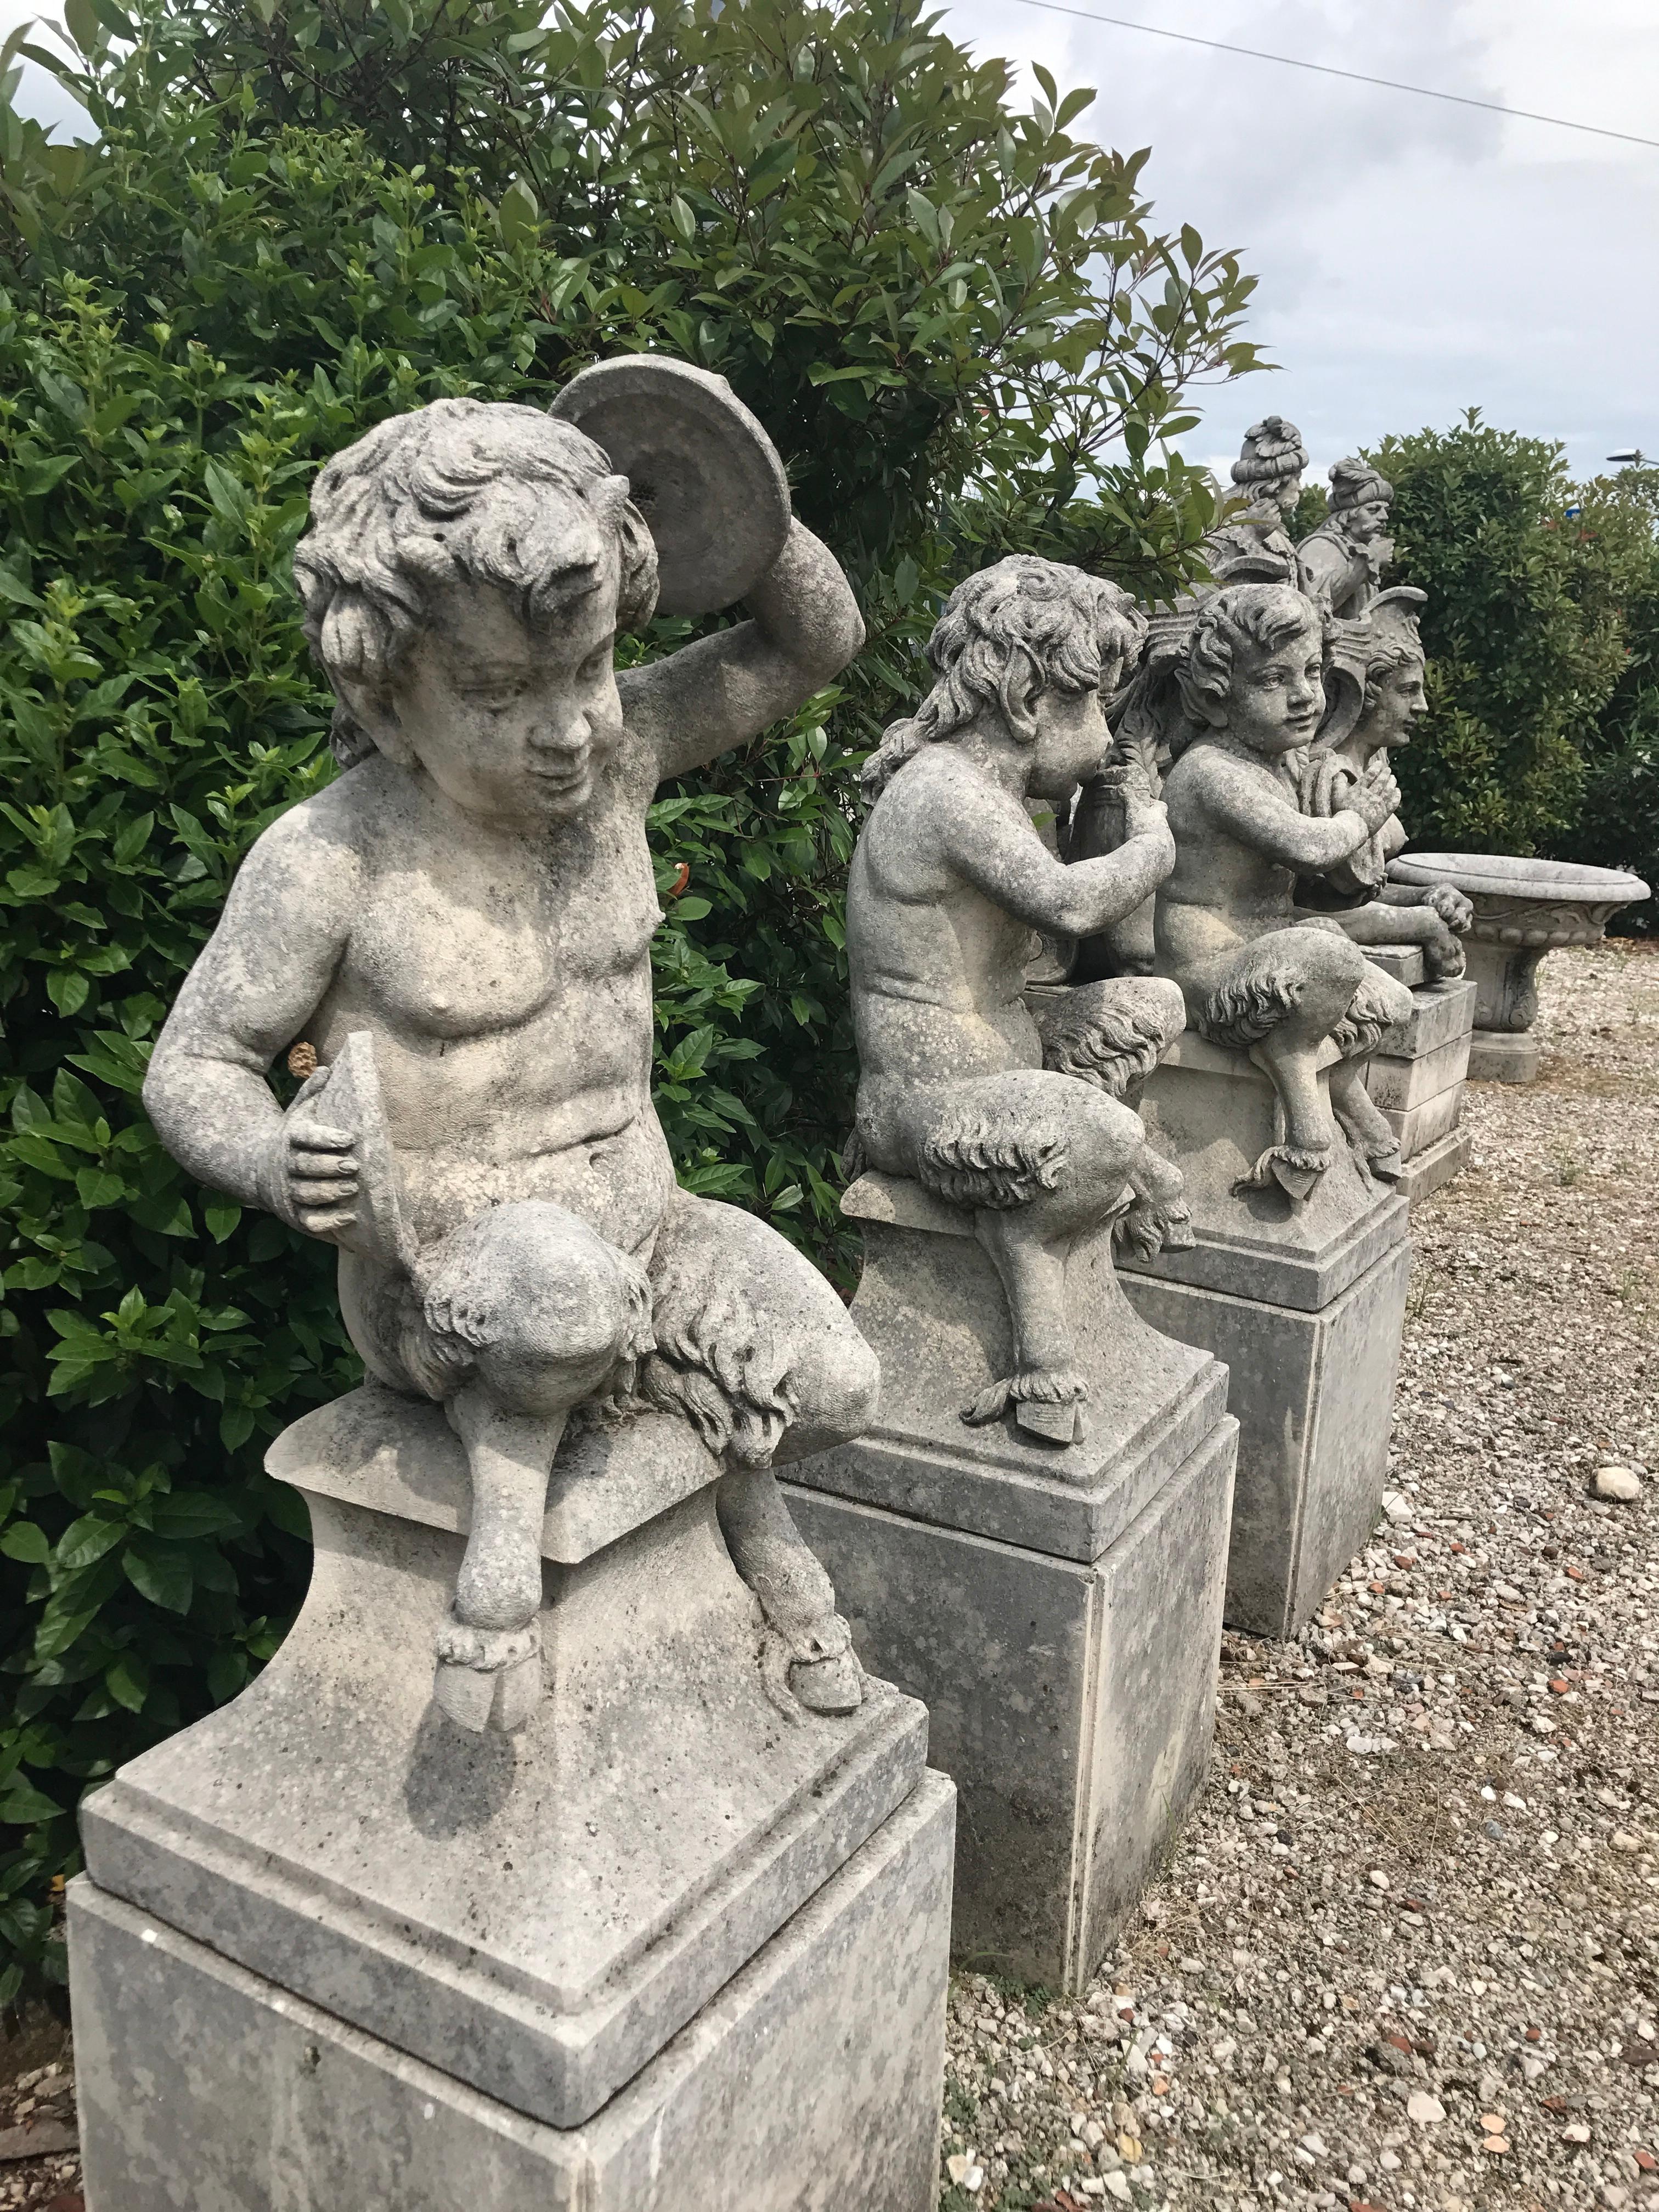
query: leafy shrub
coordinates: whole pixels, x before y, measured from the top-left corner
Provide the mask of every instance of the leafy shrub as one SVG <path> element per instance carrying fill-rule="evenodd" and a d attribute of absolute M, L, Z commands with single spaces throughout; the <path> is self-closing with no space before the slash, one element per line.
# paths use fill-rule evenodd
<path fill-rule="evenodd" d="M 1544 845 L 1550 856 L 1633 871 L 1659 890 L 1659 469 L 1630 467 L 1584 488 L 1584 518 L 1592 528 L 1611 514 L 1621 535 L 1633 529 L 1638 542 L 1637 579 L 1625 599 L 1621 619 L 1626 659 L 1611 696 L 1599 714 L 1595 738 L 1588 749 L 1583 803 L 1576 823 Z M 1616 933 L 1650 935 L 1659 926 L 1653 901 L 1625 908 L 1610 925 Z"/>
<path fill-rule="evenodd" d="M 836 1148 L 850 1121 L 853 1068 L 840 913 L 858 763 L 915 668 L 939 593 L 961 569 L 1019 544 L 1085 556 L 1155 590 L 1179 580 L 1212 513 L 1205 481 L 1157 444 L 1182 428 L 1184 385 L 1250 363 L 1234 331 L 1249 286 L 1230 258 L 1152 231 L 1127 161 L 1070 137 L 1078 95 L 1015 114 L 1003 64 L 978 63 L 908 15 L 764 0 L 744 9 L 572 8 L 544 32 L 532 10 L 456 3 L 238 8 L 71 0 L 95 147 L 65 161 L 19 127 L 0 146 L 9 288 L 0 307 L 0 483 L 3 488 L 0 985 L 5 1457 L 0 1462 L 1 1816 L 19 1838 L 0 1862 L 1 2000 L 30 1963 L 60 1973 L 46 1887 L 71 1863 L 78 1789 L 236 1689 L 278 1640 L 304 1579 L 307 1547 L 292 1498 L 259 1471 L 268 1437 L 353 1376 L 325 1252 L 191 1186 L 158 1149 L 137 1095 L 153 1036 L 252 837 L 328 775 L 327 702 L 306 658 L 285 568 L 319 461 L 386 415 L 453 392 L 541 402 L 594 355 L 655 346 L 721 370 L 778 435 L 802 512 L 855 573 L 872 634 L 861 664 L 788 726 L 659 800 L 652 826 L 670 918 L 657 943 L 658 1100 L 683 1180 L 754 1206 L 837 1267 Z"/>
<path fill-rule="evenodd" d="M 1370 456 L 1395 488 L 1394 525 L 1398 558 L 1393 580 L 1422 586 L 1430 595 L 1422 621 L 1431 710 L 1397 763 L 1414 840 L 1419 844 L 1528 854 L 1571 832 L 1584 799 L 1586 765 L 1601 746 L 1600 720 L 1626 669 L 1625 611 L 1651 570 L 1651 533 L 1631 503 L 1571 487 L 1560 447 L 1490 428 L 1474 410 L 1453 429 L 1385 440 Z"/>

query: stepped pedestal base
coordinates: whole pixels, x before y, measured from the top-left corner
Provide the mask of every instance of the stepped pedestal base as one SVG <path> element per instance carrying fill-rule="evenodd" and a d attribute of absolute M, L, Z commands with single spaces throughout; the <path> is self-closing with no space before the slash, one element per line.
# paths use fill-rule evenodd
<path fill-rule="evenodd" d="M 1541 1048 L 1533 1032 L 1476 1029 L 1473 1036 L 1468 1073 L 1470 1079 L 1528 1085 L 1536 1079 L 1541 1062 Z"/>
<path fill-rule="evenodd" d="M 452 2212 L 467 2204 L 513 2212 L 931 2212 L 936 2197 L 937 2115 L 942 2074 L 952 1821 L 950 1785 L 933 1776 L 635 2077 L 586 2123 L 567 2131 L 527 2118 L 225 1959 L 82 1879 L 70 1889 L 70 1928 L 86 2191 L 89 2212 Z"/>
<path fill-rule="evenodd" d="M 923 2212 L 937 2145 L 950 1866 L 950 1792 L 925 1780 L 926 1714 L 879 1680 L 850 1716 L 816 1716 L 788 1695 L 786 1661 L 730 1559 L 714 1510 L 719 1468 L 684 1424 L 655 1414 L 569 1435 L 554 1465 L 544 1525 L 540 1698 L 513 1735 L 461 1729 L 433 1701 L 434 1655 L 465 1538 L 465 1462 L 439 1409 L 371 1386 L 296 1423 L 269 1460 L 307 1498 L 316 1550 L 307 1602 L 276 1659 L 237 1700 L 127 1765 L 82 1811 L 88 1881 L 76 1889 L 72 1966 L 86 2165 L 95 2212 L 342 2212 L 342 2207 L 605 2212 L 867 2203 Z M 812 2194 L 799 2177 L 822 2170 L 843 2193 Z"/>

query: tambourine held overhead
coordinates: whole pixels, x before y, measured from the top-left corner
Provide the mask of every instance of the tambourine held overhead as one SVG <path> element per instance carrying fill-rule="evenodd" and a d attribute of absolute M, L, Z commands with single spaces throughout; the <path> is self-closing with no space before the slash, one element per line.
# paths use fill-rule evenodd
<path fill-rule="evenodd" d="M 650 356 L 628 355 L 594 364 L 576 375 L 553 402 L 550 412 L 578 428 L 605 450 L 615 471 L 629 478 L 631 496 L 651 531 L 659 561 L 659 612 L 689 617 L 716 611 L 738 600 L 780 556 L 788 532 L 792 509 L 783 465 L 765 430 L 722 378 L 689 364 Z"/>

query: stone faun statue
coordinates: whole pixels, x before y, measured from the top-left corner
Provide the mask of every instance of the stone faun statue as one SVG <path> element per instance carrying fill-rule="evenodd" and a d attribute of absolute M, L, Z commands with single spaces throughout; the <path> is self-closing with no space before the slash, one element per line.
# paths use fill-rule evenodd
<path fill-rule="evenodd" d="M 337 750 L 355 765 L 259 836 L 158 1041 L 144 1099 L 165 1144 L 201 1180 L 338 1247 L 343 1314 L 370 1375 L 393 1390 L 441 1402 L 466 1450 L 471 1528 L 436 1667 L 436 1698 L 463 1725 L 518 1725 L 539 1694 L 540 1534 L 554 1453 L 575 1409 L 647 1405 L 683 1414 L 724 1463 L 717 1507 L 730 1553 L 787 1652 L 789 1688 L 817 1711 L 854 1709 L 862 1681 L 828 1580 L 794 1529 L 772 1466 L 858 1433 L 874 1407 L 877 1364 L 827 1283 L 779 1236 L 746 1213 L 679 1189 L 649 1093 L 653 1018 L 649 944 L 660 918 L 645 824 L 654 790 L 792 713 L 859 649 L 863 627 L 840 566 L 789 514 L 781 467 L 764 445 L 778 493 L 777 532 L 744 592 L 750 618 L 639 668 L 616 670 L 616 635 L 647 621 L 658 596 L 658 548 L 607 453 L 570 422 L 520 405 L 448 398 L 382 423 L 323 469 L 295 565 L 309 638 L 338 699 Z M 714 419 L 746 416 L 716 378 L 655 362 Z M 273 1060 L 301 1042 L 316 1068 L 284 1112 L 266 1079 Z"/>
<path fill-rule="evenodd" d="M 1012 1325 L 1014 1368 L 963 1410 L 965 1420 L 988 1424 L 1011 1407 L 1020 1428 L 1062 1445 L 1074 1441 L 1085 1395 L 1066 1304 L 1065 1261 L 1074 1240 L 1114 1218 L 1145 1253 L 1193 1242 L 1177 1173 L 1148 1148 L 1139 1117 L 1121 1102 L 1183 1028 L 1181 994 L 1170 981 L 1132 977 L 1057 991 L 1028 1006 L 1024 988 L 1034 932 L 1083 936 L 1103 928 L 1145 900 L 1176 859 L 1162 804 L 1130 793 L 1126 842 L 1109 855 L 1066 866 L 1044 845 L 1026 802 L 1063 799 L 1100 768 L 1109 740 L 1102 706 L 1139 650 L 1146 624 L 1116 586 L 1033 556 L 1011 556 L 969 578 L 952 593 L 927 647 L 938 681 L 915 715 L 891 726 L 865 773 L 874 805 L 860 837 L 848 879 L 848 940 L 860 1073 L 854 1157 L 860 1165 L 912 1179 L 973 1215 L 974 1232 L 1002 1280 Z"/>
<path fill-rule="evenodd" d="M 1289 534 L 1309 460 L 1297 427 L 1274 414 L 1248 428 L 1238 460 L 1231 468 L 1232 482 L 1250 502 L 1245 512 L 1209 533 L 1205 544 L 1212 578 L 1217 586 L 1249 581 L 1296 581 L 1298 574 L 1297 550 Z"/>
<path fill-rule="evenodd" d="M 1297 548 L 1303 590 L 1333 617 L 1350 620 L 1364 615 L 1377 596 L 1383 571 L 1393 556 L 1393 544 L 1387 533 L 1394 487 L 1366 462 L 1350 457 L 1338 461 L 1329 469 L 1330 500 L 1328 515 Z"/>
<path fill-rule="evenodd" d="M 1342 810 L 1371 765 L 1410 743 L 1414 722 L 1427 712 L 1424 653 L 1417 623 L 1426 595 L 1414 587 L 1397 586 L 1377 594 L 1363 618 L 1328 624 L 1325 673 L 1328 714 L 1307 759 L 1304 777 L 1304 811 L 1326 817 Z M 1298 890 L 1298 902 L 1318 912 L 1334 912 L 1346 934 L 1361 945 L 1418 945 L 1430 981 L 1449 981 L 1462 975 L 1466 957 L 1461 940 L 1474 919 L 1472 902 L 1448 883 L 1425 887 L 1389 883 L 1387 865 L 1407 844 L 1407 831 L 1395 815 L 1346 860 Z"/>
<path fill-rule="evenodd" d="M 1358 854 L 1394 815 L 1400 793 L 1383 755 L 1354 777 L 1333 812 L 1310 816 L 1300 804 L 1308 751 L 1323 714 L 1324 619 L 1317 607 L 1290 584 L 1247 584 L 1226 588 L 1199 606 L 1175 672 L 1179 713 L 1164 792 L 1177 858 L 1156 897 L 1155 971 L 1181 985 L 1188 1026 L 1211 1042 L 1245 1052 L 1273 1079 L 1283 1111 L 1284 1136 L 1255 1161 L 1245 1185 L 1280 1187 L 1295 1203 L 1307 1198 L 1332 1162 L 1339 1127 L 1375 1176 L 1395 1181 L 1403 1170 L 1395 1135 L 1364 1089 L 1364 1065 L 1386 1027 L 1410 1014 L 1410 992 L 1372 965 L 1334 919 L 1297 914 L 1297 878 L 1318 876 Z M 1342 1056 L 1328 1074 L 1328 1103 L 1320 1079 L 1321 1049 L 1329 1039 Z"/>

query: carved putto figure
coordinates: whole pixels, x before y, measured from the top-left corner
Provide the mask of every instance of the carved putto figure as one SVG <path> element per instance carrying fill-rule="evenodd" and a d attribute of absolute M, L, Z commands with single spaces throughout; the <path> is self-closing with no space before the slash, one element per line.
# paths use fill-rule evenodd
<path fill-rule="evenodd" d="M 1340 459 L 1328 471 L 1331 490 L 1328 515 L 1297 548 L 1302 589 L 1326 611 L 1338 618 L 1352 619 L 1364 615 L 1379 593 L 1383 571 L 1393 556 L 1393 544 L 1387 533 L 1394 488 L 1380 473 L 1359 459 Z"/>
<path fill-rule="evenodd" d="M 1372 763 L 1410 743 L 1414 722 L 1427 711 L 1424 653 L 1417 623 L 1426 594 L 1402 586 L 1378 594 L 1364 618 L 1328 626 L 1325 676 L 1328 711 L 1307 762 L 1303 783 L 1304 811 L 1326 817 L 1341 810 Z M 1461 939 L 1473 919 L 1472 902 L 1449 884 L 1422 887 L 1389 883 L 1387 865 L 1407 843 L 1407 832 L 1396 815 L 1363 845 L 1298 895 L 1317 912 L 1334 912 L 1346 934 L 1361 945 L 1416 945 L 1421 948 L 1431 981 L 1460 977 L 1466 962 Z"/>
<path fill-rule="evenodd" d="M 1120 1102 L 1183 1028 L 1181 994 L 1169 981 L 1135 978 L 1087 984 L 1029 1006 L 1024 994 L 1033 931 L 1085 936 L 1143 902 L 1174 863 L 1164 807 L 1144 793 L 1128 793 L 1127 840 L 1111 854 L 1066 866 L 1048 849 L 1030 818 L 1028 798 L 1062 800 L 1100 767 L 1109 739 L 1102 708 L 1140 647 L 1146 624 L 1116 586 L 1033 556 L 1012 556 L 969 578 L 952 593 L 927 647 L 938 681 L 915 715 L 891 726 L 865 773 L 874 805 L 861 833 L 848 878 L 848 939 L 860 1073 L 854 1152 L 866 1166 L 906 1177 L 973 1213 L 975 1234 L 1001 1278 L 1012 1324 L 1015 1368 L 963 1411 L 969 1422 L 994 1421 L 1012 1403 L 1019 1426 L 1063 1445 L 1079 1433 L 1082 1382 L 1066 1300 L 1066 1257 L 1075 1239 L 1114 1218 L 1146 1253 L 1192 1242 L 1177 1173 L 1148 1149 L 1139 1117 Z"/>
<path fill-rule="evenodd" d="M 1297 580 L 1297 550 L 1289 534 L 1309 460 L 1297 428 L 1283 417 L 1273 414 L 1250 427 L 1231 473 L 1233 483 L 1252 502 L 1244 513 L 1212 531 L 1205 540 L 1210 572 L 1216 586 L 1248 581 Z"/>
<path fill-rule="evenodd" d="M 878 1386 L 874 1360 L 826 1282 L 783 1239 L 745 1212 L 679 1190 L 652 1101 L 651 936 L 660 918 L 644 825 L 654 789 L 784 717 L 847 664 L 863 636 L 851 592 L 834 557 L 780 505 L 780 552 L 746 594 L 751 618 L 641 668 L 616 671 L 616 635 L 647 621 L 658 592 L 653 539 L 603 450 L 572 425 L 524 406 L 450 398 L 380 424 L 322 471 L 295 566 L 310 640 L 339 700 L 336 735 L 349 772 L 268 828 L 252 850 L 156 1047 L 144 1097 L 165 1143 L 202 1180 L 338 1247 L 342 1310 L 369 1373 L 391 1389 L 441 1403 L 465 1448 L 471 1484 L 471 1529 L 436 1668 L 438 1701 L 465 1725 L 516 1725 L 539 1693 L 540 1534 L 555 1449 L 575 1408 L 647 1405 L 684 1415 L 726 1465 L 716 1502 L 732 1557 L 785 1648 L 796 1697 L 822 1712 L 855 1707 L 862 1684 L 829 1583 L 792 1524 L 771 1468 L 860 1431 Z M 274 1057 L 303 1039 L 319 1063 L 285 1113 L 266 1080 Z"/>
<path fill-rule="evenodd" d="M 1372 761 L 1344 791 L 1337 810 L 1322 817 L 1304 813 L 1299 802 L 1307 754 L 1323 712 L 1323 620 L 1318 610 L 1290 584 L 1250 584 L 1226 588 L 1198 608 L 1175 672 L 1180 708 L 1164 792 L 1177 858 L 1156 897 L 1155 971 L 1181 984 L 1189 1026 L 1212 1042 L 1244 1051 L 1272 1077 L 1284 1109 L 1285 1138 L 1266 1149 L 1244 1181 L 1253 1187 L 1277 1183 L 1295 1201 L 1307 1198 L 1334 1158 L 1334 1116 L 1373 1175 L 1393 1181 L 1403 1170 L 1395 1135 L 1364 1088 L 1364 1063 L 1385 1029 L 1410 1012 L 1410 993 L 1368 962 L 1333 920 L 1298 915 L 1294 896 L 1297 878 L 1321 874 L 1358 854 L 1394 814 L 1400 793 L 1384 758 Z M 1319 1081 L 1320 1049 L 1329 1038 L 1343 1056 L 1328 1077 L 1328 1109 Z"/>

